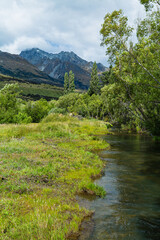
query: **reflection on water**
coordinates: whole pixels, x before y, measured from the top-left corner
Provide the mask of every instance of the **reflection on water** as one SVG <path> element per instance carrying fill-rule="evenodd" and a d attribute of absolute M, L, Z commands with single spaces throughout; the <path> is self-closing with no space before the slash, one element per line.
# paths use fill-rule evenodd
<path fill-rule="evenodd" d="M 92 230 L 89 235 L 84 234 L 78 239 L 97 240 L 146 240 L 144 239 L 159 240 L 160 238 L 160 145 L 152 141 L 150 138 L 142 136 L 116 135 L 110 135 L 105 137 L 106 141 L 112 145 L 111 150 L 107 151 L 101 151 L 100 156 L 107 162 L 105 176 L 95 182 L 104 187 L 107 193 L 105 199 L 97 199 L 90 201 L 86 200 L 85 204 L 91 209 L 96 210 L 93 219 L 94 224 Z"/>

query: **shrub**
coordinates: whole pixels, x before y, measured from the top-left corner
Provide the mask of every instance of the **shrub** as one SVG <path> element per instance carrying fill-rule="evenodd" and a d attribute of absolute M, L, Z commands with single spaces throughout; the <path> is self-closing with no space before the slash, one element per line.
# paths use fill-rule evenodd
<path fill-rule="evenodd" d="M 49 110 L 48 102 L 44 99 L 41 99 L 35 102 L 31 102 L 33 101 L 28 102 L 26 106 L 25 111 L 27 114 L 27 115 L 31 117 L 33 122 L 37 123 L 41 121 L 40 120 L 48 114 Z"/>
<path fill-rule="evenodd" d="M 32 119 L 30 115 L 29 117 L 26 113 L 20 112 L 15 116 L 14 121 L 16 123 L 31 123 L 32 121 Z"/>
<path fill-rule="evenodd" d="M 15 115 L 17 115 L 18 111 L 18 96 L 19 98 L 18 85 L 16 84 L 6 84 L 3 89 L 0 90 L 0 123 L 13 123 L 14 121 Z"/>

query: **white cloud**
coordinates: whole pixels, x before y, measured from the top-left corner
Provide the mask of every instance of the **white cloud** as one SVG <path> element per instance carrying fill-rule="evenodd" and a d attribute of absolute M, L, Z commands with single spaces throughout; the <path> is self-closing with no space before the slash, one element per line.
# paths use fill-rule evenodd
<path fill-rule="evenodd" d="M 67 51 L 73 51 L 86 60 L 99 61 L 105 63 L 107 59 L 104 48 L 100 47 L 100 40 L 101 38 L 99 33 L 105 14 L 114 10 L 122 8 L 129 17 L 129 22 L 133 23 L 133 20 L 143 12 L 143 7 L 140 5 L 138 0 L 131 0 L 126 2 L 126 0 L 69 0 L 0 0 L 0 49 L 13 53 L 17 53 L 27 48 L 38 47 L 44 50 L 52 52 Z"/>

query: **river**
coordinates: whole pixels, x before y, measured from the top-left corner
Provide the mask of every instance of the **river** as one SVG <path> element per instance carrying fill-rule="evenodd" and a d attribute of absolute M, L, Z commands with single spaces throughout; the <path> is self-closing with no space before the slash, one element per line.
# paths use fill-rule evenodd
<path fill-rule="evenodd" d="M 101 151 L 99 154 L 102 159 L 107 162 L 105 170 L 105 175 L 100 179 L 95 182 L 104 187 L 107 193 L 106 197 L 103 199 L 98 198 L 90 200 L 85 199 L 85 207 L 95 211 L 93 218 L 84 224 L 81 236 L 80 236 L 79 240 L 154 240 L 160 240 L 160 144 L 155 142 L 150 138 L 145 136 L 120 134 L 118 135 L 108 135 L 103 138 L 112 146 L 110 150 Z"/>

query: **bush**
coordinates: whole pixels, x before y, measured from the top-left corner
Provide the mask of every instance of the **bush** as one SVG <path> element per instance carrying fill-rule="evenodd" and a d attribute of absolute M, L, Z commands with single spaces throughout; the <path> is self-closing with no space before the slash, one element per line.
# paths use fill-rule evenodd
<path fill-rule="evenodd" d="M 29 116 L 25 113 L 20 112 L 15 116 L 14 121 L 16 123 L 26 123 L 24 124 L 28 123 L 31 123 L 32 121 L 32 120 L 31 116 Z"/>
<path fill-rule="evenodd" d="M 64 108 L 67 112 L 68 110 L 68 108 L 72 106 L 74 106 L 74 105 L 77 99 L 78 101 L 80 94 L 76 93 L 71 93 L 60 97 L 56 104 L 56 107 L 60 108 Z"/>
<path fill-rule="evenodd" d="M 16 116 L 18 113 L 18 96 L 19 98 L 18 85 L 16 84 L 6 84 L 3 89 L 0 90 L 0 123 L 14 123 L 15 114 Z"/>
<path fill-rule="evenodd" d="M 40 120 L 44 117 L 47 116 L 48 112 L 49 112 L 49 108 L 47 100 L 43 99 L 41 99 L 35 102 L 31 102 L 33 101 L 28 102 L 26 106 L 25 111 L 27 114 L 27 115 L 31 117 L 33 122 L 37 123 L 41 121 Z"/>

